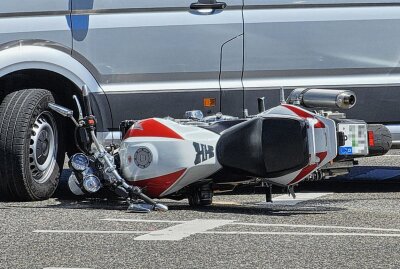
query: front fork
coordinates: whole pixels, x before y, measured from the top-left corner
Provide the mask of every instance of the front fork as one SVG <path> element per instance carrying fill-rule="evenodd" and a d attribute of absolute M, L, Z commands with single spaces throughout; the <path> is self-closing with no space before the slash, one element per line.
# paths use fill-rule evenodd
<path fill-rule="evenodd" d="M 96 158 L 103 163 L 104 167 L 104 173 L 106 173 L 111 184 L 116 187 L 115 190 L 116 193 L 127 198 L 129 204 L 128 210 L 135 212 L 149 212 L 150 210 L 161 211 L 167 211 L 168 207 L 162 204 L 156 202 L 143 193 L 139 187 L 129 185 L 120 175 L 117 170 L 115 166 L 111 161 L 111 156 L 98 141 L 96 136 L 94 130 L 90 129 L 90 135 L 92 140 L 97 150 L 97 154 Z M 147 206 L 136 202 L 140 199 L 150 206 Z M 127 193 L 124 195 L 122 194 Z"/>
<path fill-rule="evenodd" d="M 86 139 L 89 145 L 93 142 L 96 149 L 94 156 L 97 160 L 101 162 L 104 168 L 103 172 L 104 176 L 100 176 L 106 181 L 106 183 L 113 187 L 116 194 L 126 198 L 129 204 L 128 211 L 135 212 L 150 212 L 150 210 L 163 211 L 167 211 L 168 207 L 155 201 L 142 193 L 141 189 L 135 186 L 129 185 L 119 174 L 112 160 L 113 157 L 109 154 L 99 142 L 95 134 L 96 120 L 92 113 L 92 111 L 89 96 L 89 90 L 85 84 L 82 88 L 83 101 L 85 108 L 85 117 L 77 97 L 73 97 L 79 110 L 79 117 L 78 121 L 75 120 L 73 110 L 51 103 L 49 104 L 49 108 L 63 116 L 70 118 L 76 127 L 76 128 L 84 130 L 90 136 L 90 140 L 86 135 Z M 99 190 L 101 186 L 100 180 L 94 174 L 88 174 L 83 182 L 77 182 L 82 183 L 86 190 L 90 190 L 91 192 L 95 192 Z M 82 167 L 81 173 L 89 163 L 85 154 L 81 154 L 83 158 L 78 158 L 77 167 Z M 143 200 L 145 204 L 138 203 L 139 199 Z M 76 169 L 73 169 L 74 173 L 80 172 Z M 83 185 L 79 183 L 80 187 Z M 76 173 L 75 176 L 79 177 Z"/>

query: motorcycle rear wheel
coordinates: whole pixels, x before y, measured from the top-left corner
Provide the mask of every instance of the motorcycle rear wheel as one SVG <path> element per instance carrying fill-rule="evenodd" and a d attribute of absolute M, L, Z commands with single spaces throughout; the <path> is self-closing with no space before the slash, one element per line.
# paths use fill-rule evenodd
<path fill-rule="evenodd" d="M 188 196 L 188 201 L 190 206 L 193 207 L 197 207 L 208 206 L 212 204 L 212 193 L 211 196 L 207 195 L 205 195 L 203 194 L 201 189 L 194 189 Z"/>

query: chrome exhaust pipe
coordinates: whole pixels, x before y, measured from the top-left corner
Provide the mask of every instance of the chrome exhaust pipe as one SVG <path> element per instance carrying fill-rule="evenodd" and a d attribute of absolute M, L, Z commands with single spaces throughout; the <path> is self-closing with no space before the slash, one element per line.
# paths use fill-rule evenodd
<path fill-rule="evenodd" d="M 287 102 L 290 104 L 300 105 L 309 108 L 319 108 L 342 109 L 351 109 L 356 103 L 356 96 L 354 92 L 350 90 L 319 89 L 298 88 L 293 91 L 288 98 Z"/>

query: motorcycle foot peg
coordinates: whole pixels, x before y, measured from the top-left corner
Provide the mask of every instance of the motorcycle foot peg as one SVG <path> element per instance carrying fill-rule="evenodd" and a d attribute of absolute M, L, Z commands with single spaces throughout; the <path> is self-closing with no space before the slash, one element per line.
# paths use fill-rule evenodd
<path fill-rule="evenodd" d="M 157 203 L 158 204 L 154 205 L 154 210 L 157 211 L 165 212 L 168 211 L 168 207 L 165 205 Z"/>
<path fill-rule="evenodd" d="M 130 203 L 127 210 L 130 213 L 150 213 L 151 211 L 151 209 L 147 206 L 149 206 L 148 204 L 134 203 Z"/>

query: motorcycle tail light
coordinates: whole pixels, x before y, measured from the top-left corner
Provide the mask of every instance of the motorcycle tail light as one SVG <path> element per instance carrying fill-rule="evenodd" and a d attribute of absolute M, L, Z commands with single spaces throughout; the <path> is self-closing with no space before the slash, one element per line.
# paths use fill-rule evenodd
<path fill-rule="evenodd" d="M 370 147 L 371 147 L 375 146 L 374 135 L 373 131 L 368 131 L 368 143 Z"/>

